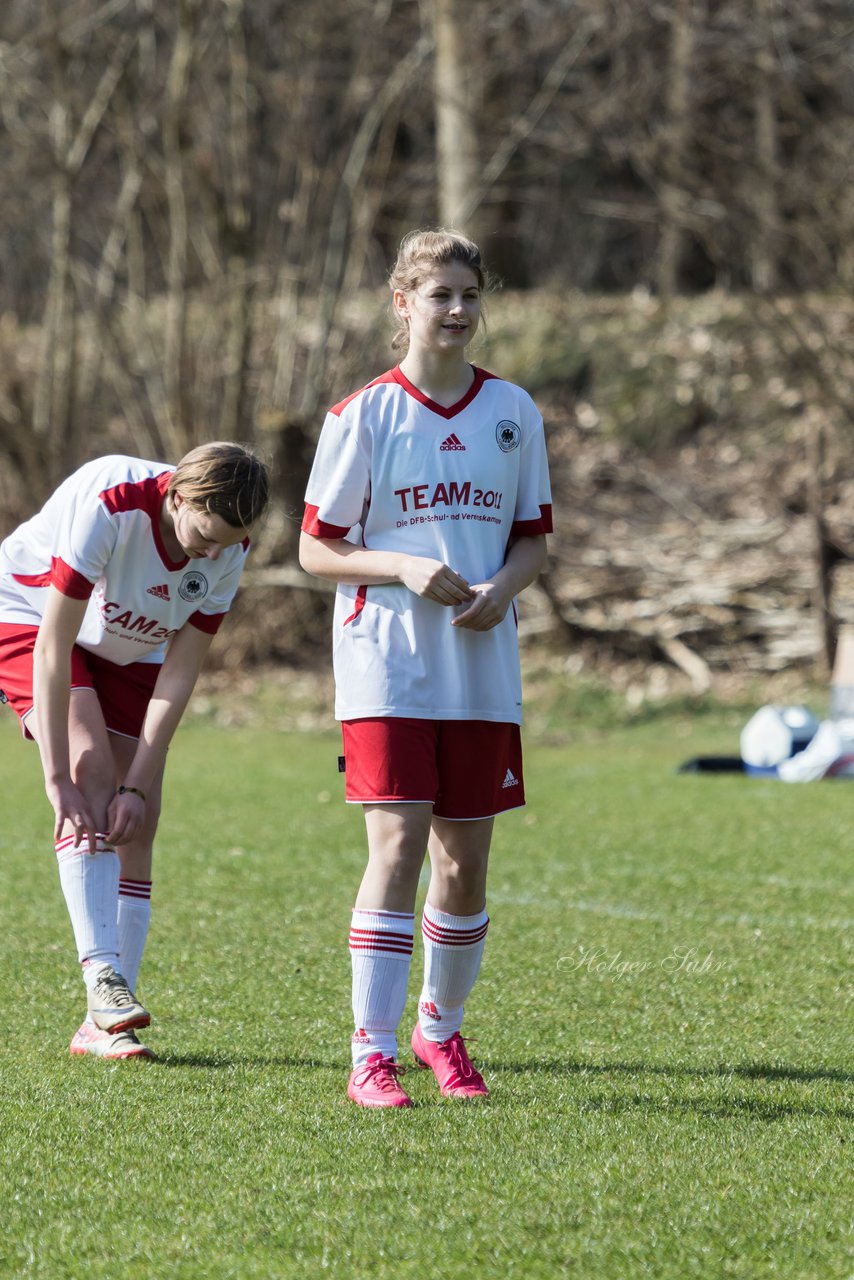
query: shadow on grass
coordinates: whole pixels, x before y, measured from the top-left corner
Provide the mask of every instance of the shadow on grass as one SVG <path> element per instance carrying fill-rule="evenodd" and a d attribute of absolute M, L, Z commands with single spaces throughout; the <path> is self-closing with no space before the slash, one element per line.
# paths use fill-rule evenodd
<path fill-rule="evenodd" d="M 490 1070 L 520 1074 L 547 1074 L 571 1076 L 582 1074 L 615 1074 L 677 1076 L 704 1078 L 726 1078 L 735 1076 L 759 1080 L 788 1080 L 804 1083 L 826 1081 L 854 1085 L 854 1074 L 831 1069 L 792 1066 L 759 1062 L 738 1064 L 721 1064 L 707 1068 L 623 1062 L 588 1063 L 580 1060 L 560 1059 L 505 1063 L 492 1061 L 488 1063 Z"/>
<path fill-rule="evenodd" d="M 761 1081 L 785 1080 L 802 1083 L 824 1082 L 854 1084 L 854 1074 L 837 1070 L 764 1063 L 724 1064 L 706 1068 L 619 1061 L 599 1063 L 591 1063 L 576 1059 L 536 1060 L 505 1062 L 484 1059 L 482 1064 L 492 1072 L 518 1075 L 539 1074 L 573 1077 L 583 1075 L 616 1075 L 676 1077 L 689 1077 L 703 1079 L 739 1077 Z M 160 1052 L 157 1059 L 160 1066 L 176 1068 L 231 1069 L 238 1067 L 263 1068 L 275 1067 L 337 1071 L 349 1069 L 349 1063 L 343 1059 L 322 1059 L 310 1056 L 284 1055 L 204 1054 L 200 1053 L 179 1054 Z"/>
<path fill-rule="evenodd" d="M 605 1095 L 594 1088 L 573 1098 L 568 1106 L 582 1114 L 594 1112 L 611 1115 L 645 1112 L 670 1117 L 688 1113 L 720 1120 L 741 1116 L 766 1123 L 808 1117 L 854 1121 L 854 1107 L 818 1102 L 812 1099 L 793 1101 L 749 1096 L 685 1097 L 678 1096 L 658 1097 L 642 1091 L 640 1077 L 651 1076 L 672 1080 L 676 1090 L 680 1082 L 689 1079 L 711 1082 L 741 1079 L 764 1083 L 784 1080 L 802 1084 L 828 1082 L 846 1085 L 854 1083 L 853 1075 L 838 1071 L 757 1063 L 711 1067 L 706 1069 L 621 1062 L 591 1064 L 575 1060 L 558 1061 L 488 1062 L 483 1063 L 492 1089 L 491 1104 L 519 1105 L 519 1094 L 502 1096 L 500 1082 L 489 1080 L 489 1076 L 535 1077 L 542 1074 L 570 1078 L 638 1078 L 637 1085 L 615 1095 Z M 313 1070 L 344 1077 L 350 1065 L 342 1061 L 295 1055 L 240 1055 L 192 1053 L 159 1055 L 157 1066 L 168 1069 L 218 1071 Z M 444 1102 L 437 1094 L 436 1103 Z"/>
<path fill-rule="evenodd" d="M 580 1112 L 599 1112 L 617 1114 L 640 1110 L 662 1114 L 688 1113 L 719 1119 L 732 1118 L 739 1113 L 760 1121 L 773 1122 L 795 1117 L 803 1117 L 854 1120 L 854 1108 L 833 1105 L 823 1106 L 806 1103 L 776 1103 L 755 1098 L 729 1097 L 718 1100 L 697 1098 L 673 1098 L 661 1099 L 637 1094 L 633 1096 L 613 1097 L 592 1097 L 584 1100 L 579 1107 Z"/>
<path fill-rule="evenodd" d="M 218 1070 L 233 1070 L 237 1068 L 250 1068 L 265 1069 L 274 1068 L 309 1069 L 340 1072 L 349 1070 L 349 1066 L 343 1059 L 339 1061 L 324 1061 L 316 1058 L 281 1055 L 267 1055 L 263 1056 L 214 1054 L 175 1054 L 159 1052 L 157 1058 L 157 1065 L 161 1067 Z"/>
<path fill-rule="evenodd" d="M 854 1075 L 842 1071 L 764 1063 L 722 1064 L 707 1068 L 656 1065 L 618 1061 L 594 1064 L 576 1060 L 559 1061 L 554 1060 L 488 1064 L 491 1071 L 519 1076 L 545 1074 L 558 1077 L 653 1076 L 674 1080 L 691 1079 L 710 1081 L 742 1079 L 765 1083 L 788 1081 L 800 1084 L 827 1082 L 848 1085 L 854 1083 Z M 623 1112 L 640 1108 L 661 1113 L 685 1111 L 721 1118 L 741 1113 L 765 1121 L 773 1121 L 795 1116 L 818 1116 L 854 1120 L 854 1108 L 848 1106 L 826 1105 L 806 1099 L 801 1103 L 751 1097 L 723 1097 L 715 1099 L 669 1097 L 662 1099 L 638 1092 L 616 1097 L 591 1096 L 579 1101 L 581 1111 Z"/>
<path fill-rule="evenodd" d="M 706 1081 L 742 1079 L 765 1083 L 788 1081 L 800 1084 L 827 1082 L 848 1085 L 854 1083 L 854 1075 L 836 1070 L 756 1062 L 739 1064 L 721 1064 L 707 1068 L 616 1061 L 596 1064 L 568 1059 L 512 1062 L 486 1061 L 484 1065 L 489 1073 L 522 1077 L 546 1074 L 557 1077 L 636 1077 L 651 1076 L 674 1080 L 693 1079 Z M 750 1097 L 692 1098 L 656 1098 L 640 1092 L 616 1097 L 590 1096 L 577 1099 L 580 1110 L 618 1113 L 641 1108 L 662 1113 L 687 1111 L 721 1118 L 741 1113 L 765 1121 L 772 1121 L 794 1116 L 824 1116 L 854 1120 L 854 1108 L 821 1104 L 805 1099 L 802 1103 Z M 171 1069 L 234 1070 L 266 1070 L 272 1068 L 334 1072 L 338 1077 L 347 1071 L 349 1065 L 342 1060 L 293 1055 L 192 1054 L 164 1054 L 158 1057 L 158 1066 Z"/>

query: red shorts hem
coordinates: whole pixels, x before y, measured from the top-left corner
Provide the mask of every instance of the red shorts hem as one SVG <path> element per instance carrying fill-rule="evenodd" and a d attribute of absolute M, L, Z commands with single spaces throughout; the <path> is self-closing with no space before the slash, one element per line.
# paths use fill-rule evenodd
<path fill-rule="evenodd" d="M 430 798 L 421 798 L 403 797 L 395 795 L 369 795 L 361 796 L 352 794 L 348 791 L 345 798 L 348 803 L 371 804 L 433 804 L 434 800 Z"/>
<path fill-rule="evenodd" d="M 525 804 L 520 726 L 502 722 L 430 720 L 399 717 L 377 717 L 342 722 L 346 779 L 345 798 L 349 803 L 372 804 L 431 803 L 435 816 L 451 820 L 470 821 L 492 817 Z"/>
<path fill-rule="evenodd" d="M 518 803 L 493 812 L 481 814 L 474 814 L 463 817 L 450 815 L 438 812 L 434 809 L 434 816 L 450 822 L 485 821 L 525 807 L 527 802 L 523 800 Z M 428 801 L 372 800 L 345 797 L 345 803 L 354 805 L 381 804 L 385 803 L 394 804 L 432 803 Z"/>

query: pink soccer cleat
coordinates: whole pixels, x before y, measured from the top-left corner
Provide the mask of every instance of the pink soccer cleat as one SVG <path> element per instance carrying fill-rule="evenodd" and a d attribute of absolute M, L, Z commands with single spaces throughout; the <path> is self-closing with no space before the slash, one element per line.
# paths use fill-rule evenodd
<path fill-rule="evenodd" d="M 440 1087 L 441 1093 L 445 1096 L 470 1099 L 487 1097 L 489 1092 L 482 1077 L 473 1066 L 469 1058 L 462 1036 L 458 1031 L 441 1044 L 425 1040 L 420 1025 L 416 1024 L 410 1041 L 417 1065 L 432 1069 Z"/>
<path fill-rule="evenodd" d="M 365 1063 L 354 1069 L 351 1074 L 347 1090 L 349 1098 L 360 1106 L 375 1108 L 398 1107 L 412 1107 L 412 1101 L 399 1084 L 396 1078 L 406 1070 L 390 1057 L 385 1057 L 379 1052 L 370 1055 Z"/>
<path fill-rule="evenodd" d="M 72 1038 L 70 1049 L 71 1055 L 88 1055 L 110 1060 L 118 1060 L 134 1058 L 153 1060 L 156 1054 L 140 1042 L 131 1030 L 112 1034 L 101 1029 L 89 1022 L 84 1022 Z"/>

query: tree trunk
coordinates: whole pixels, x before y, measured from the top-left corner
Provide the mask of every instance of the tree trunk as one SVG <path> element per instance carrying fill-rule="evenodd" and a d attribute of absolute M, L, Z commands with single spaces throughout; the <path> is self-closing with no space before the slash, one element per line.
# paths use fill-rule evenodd
<path fill-rule="evenodd" d="M 754 102 L 756 165 L 750 179 L 756 218 L 751 257 L 751 272 L 753 287 L 759 293 L 770 293 L 776 288 L 778 280 L 777 253 L 777 232 L 780 222 L 777 193 L 778 142 L 774 81 L 776 64 L 773 41 L 772 18 L 773 0 L 757 0 L 756 12 L 759 47 L 756 61 Z"/>
<path fill-rule="evenodd" d="M 53 185 L 50 270 L 42 329 L 41 356 L 34 394 L 33 425 L 35 434 L 44 442 L 51 470 L 55 461 L 56 446 L 61 436 L 61 425 L 58 413 L 67 421 L 68 409 L 67 398 L 68 386 L 63 384 L 69 369 L 68 362 L 61 359 L 60 349 L 71 337 L 65 330 L 70 315 L 69 294 L 71 219 L 71 185 L 69 176 L 58 156 Z M 61 408 L 64 395 L 66 399 L 65 412 Z"/>
<path fill-rule="evenodd" d="M 47 38 L 51 62 L 53 97 L 50 109 L 50 137 L 54 163 L 50 273 L 43 326 L 41 359 L 34 396 L 33 425 L 35 434 L 44 442 L 48 468 L 54 481 L 75 461 L 74 373 L 76 366 L 76 328 L 71 286 L 72 270 L 72 199 L 74 184 L 126 65 L 134 37 L 126 34 L 117 44 L 77 128 L 73 134 L 66 52 L 60 34 L 62 10 L 54 3 Z"/>
<path fill-rule="evenodd" d="M 826 532 L 824 490 L 824 441 L 821 420 L 817 414 L 808 417 L 806 442 L 808 507 L 813 528 L 815 576 L 813 590 L 813 601 L 819 635 L 820 648 L 817 664 L 819 677 L 828 679 L 833 666 L 836 638 L 834 619 L 831 609 L 829 544 Z"/>
<path fill-rule="evenodd" d="M 115 299 L 116 276 L 130 221 L 141 185 L 141 173 L 137 167 L 125 169 L 115 208 L 113 223 L 102 253 L 95 281 L 94 302 L 89 319 L 88 338 L 81 353 L 77 403 L 77 413 L 83 423 L 91 420 L 106 345 L 104 338 Z"/>
<path fill-rule="evenodd" d="M 229 169 L 226 199 L 226 240 L 228 288 L 228 318 L 225 344 L 222 400 L 219 431 L 221 438 L 236 439 L 244 434 L 247 365 L 251 334 L 251 296 L 250 263 L 251 223 L 249 200 L 248 67 L 244 31 L 244 0 L 226 0 L 226 27 L 229 56 L 229 101 L 230 123 L 228 143 Z"/>
<path fill-rule="evenodd" d="M 470 44 L 464 37 L 461 25 L 471 20 L 454 0 L 433 0 L 433 17 L 435 48 L 434 63 L 434 82 L 436 133 L 436 156 L 439 220 L 441 225 L 474 234 L 472 228 L 461 225 L 463 219 L 471 222 L 470 201 L 478 183 L 478 154 L 475 124 L 477 107 Z"/>
<path fill-rule="evenodd" d="M 377 134 L 387 115 L 405 89 L 409 79 L 429 52 L 429 43 L 422 37 L 390 73 L 362 120 L 344 165 L 330 222 L 322 275 L 317 336 L 310 350 L 299 415 L 304 420 L 311 420 L 317 412 L 321 399 L 328 358 L 329 341 L 335 321 L 349 254 L 352 250 L 349 237 L 353 205 L 364 181 L 366 169 Z"/>
<path fill-rule="evenodd" d="M 660 198 L 661 227 L 655 273 L 656 288 L 662 297 L 669 298 L 677 293 L 679 268 L 683 255 L 685 236 L 685 201 L 684 159 L 691 130 L 691 78 L 694 42 L 695 0 L 675 0 L 671 21 L 671 38 L 668 64 L 664 145 L 661 167 Z"/>
<path fill-rule="evenodd" d="M 188 248 L 188 232 L 180 129 L 187 92 L 193 49 L 196 0 L 181 0 L 178 26 L 168 75 L 163 127 L 165 181 L 168 209 L 169 237 L 167 264 L 167 290 L 164 343 L 164 376 L 171 450 L 179 456 L 186 451 L 191 439 L 188 413 L 184 401 L 184 374 L 186 335 L 186 275 Z"/>

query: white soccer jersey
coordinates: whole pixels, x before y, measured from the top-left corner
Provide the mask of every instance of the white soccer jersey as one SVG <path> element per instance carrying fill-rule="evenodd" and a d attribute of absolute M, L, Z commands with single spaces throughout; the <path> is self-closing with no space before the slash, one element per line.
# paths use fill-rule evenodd
<path fill-rule="evenodd" d="M 396 367 L 330 410 L 324 424 L 306 494 L 305 531 L 319 537 L 347 537 L 369 549 L 389 550 L 442 560 L 473 585 L 490 579 L 504 564 L 509 538 L 551 532 L 551 504 L 542 419 L 531 398 L 521 389 L 478 368 L 467 396 L 450 409 L 430 401 Z M 336 717 L 343 720 L 381 716 L 521 722 L 521 690 L 515 606 L 497 627 L 482 633 L 450 626 L 452 618 L 466 607 L 450 608 L 420 597 L 401 584 L 354 586 L 339 583 L 335 604 L 333 654 L 336 685 Z"/>
<path fill-rule="evenodd" d="M 39 513 L 23 524 L 0 544 L 0 622 L 39 626 L 42 620 L 47 587 L 52 584 L 69 597 L 89 600 L 76 643 L 113 663 L 162 662 L 168 640 L 187 622 L 210 634 L 216 632 L 236 593 L 249 541 L 224 549 L 218 559 L 170 559 L 159 530 L 160 510 L 174 467 L 123 456 L 107 456 L 84 465 L 58 488 Z"/>

